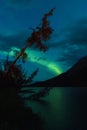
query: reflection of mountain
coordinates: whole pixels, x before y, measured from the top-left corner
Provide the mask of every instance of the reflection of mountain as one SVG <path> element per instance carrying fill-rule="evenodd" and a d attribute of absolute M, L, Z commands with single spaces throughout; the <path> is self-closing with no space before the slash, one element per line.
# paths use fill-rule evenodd
<path fill-rule="evenodd" d="M 47 87 L 45 86 L 50 87 L 54 87 L 58 86 L 56 87 L 61 86 L 87 86 L 87 56 L 85 57 L 84 57 L 77 62 L 73 67 L 66 72 L 58 76 L 48 80 L 41 82 L 37 82 L 39 83 L 32 84 L 32 86 L 43 86 Z"/>

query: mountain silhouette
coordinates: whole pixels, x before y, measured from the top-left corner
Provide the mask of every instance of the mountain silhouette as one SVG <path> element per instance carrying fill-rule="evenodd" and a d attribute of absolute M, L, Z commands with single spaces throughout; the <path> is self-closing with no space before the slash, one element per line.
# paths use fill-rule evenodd
<path fill-rule="evenodd" d="M 83 87 L 81 86 L 87 86 L 87 56 L 86 56 L 82 58 L 74 65 L 67 71 L 61 74 L 60 75 L 45 81 L 38 82 L 30 85 L 30 86 L 45 87 L 63 87 L 67 86 L 66 87 L 72 86 L 79 87 L 77 86 L 81 87 L 79 86 Z"/>

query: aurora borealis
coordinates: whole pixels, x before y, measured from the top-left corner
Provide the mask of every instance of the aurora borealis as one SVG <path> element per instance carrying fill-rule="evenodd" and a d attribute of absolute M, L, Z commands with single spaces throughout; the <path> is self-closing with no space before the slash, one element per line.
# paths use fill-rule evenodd
<path fill-rule="evenodd" d="M 35 52 L 30 51 L 32 52 L 30 53 L 29 54 L 26 60 L 26 61 L 33 62 L 34 62 L 43 66 L 46 67 L 55 74 L 61 74 L 62 73 L 62 69 L 59 67 L 57 67 L 59 66 L 54 63 L 51 62 L 53 61 L 46 61 L 42 60 L 38 61 L 38 60 L 34 58 L 36 56 Z M 9 51 L 9 56 L 14 57 L 15 56 L 14 51 L 16 51 L 20 52 L 20 49 L 15 47 L 13 47 L 11 51 Z M 8 53 L 8 52 L 2 51 L 0 51 L 0 54 L 4 55 L 6 57 Z M 28 55 L 28 51 L 27 49 L 27 53 Z"/>
<path fill-rule="evenodd" d="M 25 64 L 24 65 L 26 69 L 31 68 L 30 71 L 34 70 L 39 67 L 39 73 L 37 77 L 37 80 L 44 80 L 60 74 L 66 71 L 67 70 L 74 64 L 78 61 L 78 59 L 86 55 L 87 55 L 86 46 L 87 48 L 87 14 L 87 10 L 86 6 L 87 2 L 86 0 L 66 0 L 66 2 L 63 0 L 43 0 L 45 1 L 39 0 L 38 1 L 32 0 L 4 0 L 0 0 L 0 59 L 5 58 L 8 52 L 9 52 L 10 56 L 14 55 L 13 54 L 13 50 L 19 51 L 24 45 L 25 44 L 27 39 L 31 33 L 33 28 L 37 27 L 41 22 L 41 20 L 44 14 L 50 10 L 51 8 L 55 8 L 55 10 L 53 16 L 49 18 L 50 23 L 54 31 L 52 35 L 50 40 L 44 43 L 48 48 L 47 52 L 43 53 L 38 50 L 34 48 L 30 48 L 27 51 L 29 57 L 27 59 L 27 63 Z"/>
<path fill-rule="evenodd" d="M 87 75 L 87 67 L 83 64 L 81 64 L 82 70 L 80 69 L 81 67 L 76 66 L 76 70 L 74 74 L 74 69 L 71 70 L 71 73 L 65 73 L 65 76 L 57 76 L 64 72 L 65 72 L 73 66 L 81 58 L 87 55 L 87 0 L 0 0 L 0 55 L 1 83 L 0 85 L 1 89 L 0 94 L 1 97 L 0 102 L 1 108 L 0 106 L 1 113 L 0 128 L 4 129 L 8 129 L 12 130 L 17 128 L 21 130 L 23 125 L 23 130 L 26 130 L 27 126 L 31 130 L 30 125 L 34 125 L 33 119 L 37 119 L 35 122 L 38 128 L 41 123 L 37 124 L 38 121 L 36 116 L 33 118 L 31 112 L 35 112 L 35 116 L 37 113 L 41 119 L 42 124 L 47 128 L 43 130 L 87 130 L 87 87 L 77 87 L 76 81 L 81 81 L 79 77 L 81 76 L 83 82 L 79 83 L 82 85 L 86 82 L 83 81 Z M 24 75 L 20 75 L 18 70 L 19 77 L 17 79 L 17 72 L 14 67 L 10 69 L 10 65 L 3 69 L 3 62 L 7 57 L 9 53 L 8 59 L 13 61 L 22 48 L 25 47 L 27 40 L 31 35 L 34 29 L 38 29 L 40 27 L 43 16 L 53 8 L 55 8 L 53 15 L 49 17 L 50 25 L 53 29 L 53 33 L 48 41 L 43 41 L 43 44 L 47 47 L 47 51 L 45 52 L 40 51 L 37 46 L 32 46 L 26 49 L 27 58 L 23 64 L 21 57 L 17 62 L 19 65 L 21 64 L 23 68 Z M 36 82 L 37 87 L 31 87 L 32 85 L 30 84 L 33 76 L 32 75 L 35 70 L 39 70 L 33 81 L 34 84 Z M 45 84 L 44 87 L 39 87 L 39 81 L 49 80 L 45 82 L 40 83 Z M 46 96 L 41 90 L 45 88 L 49 89 L 49 92 L 45 90 Z M 25 109 L 25 107 L 29 107 L 29 112 Z M 56 88 L 55 87 L 59 77 L 59 81 Z M 22 98 L 20 103 L 18 95 Z M 35 97 L 33 98 L 28 98 L 30 95 Z M 63 87 L 61 87 L 61 83 L 64 83 Z M 73 82 L 75 82 L 75 87 L 71 87 L 74 86 Z M 3 70 L 7 70 L 4 74 Z M 69 81 L 69 85 L 67 86 L 68 81 Z M 20 88 L 21 84 L 23 89 Z M 43 93 L 37 93 L 41 91 Z M 32 95 L 36 93 L 38 95 Z M 42 29 L 40 34 L 41 36 L 42 31 Z M 29 81 L 29 84 L 26 82 Z M 41 130 L 37 128 L 36 129 Z"/>

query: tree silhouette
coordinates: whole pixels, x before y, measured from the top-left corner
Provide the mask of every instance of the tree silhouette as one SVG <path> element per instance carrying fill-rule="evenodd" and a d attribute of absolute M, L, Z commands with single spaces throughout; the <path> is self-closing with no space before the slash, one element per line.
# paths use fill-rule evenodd
<path fill-rule="evenodd" d="M 45 41 L 49 40 L 53 30 L 50 26 L 50 23 L 48 19 L 49 16 L 53 15 L 54 8 L 44 15 L 40 25 L 34 29 L 33 30 L 33 31 L 27 40 L 25 45 L 18 54 L 17 52 L 16 54 L 16 58 L 12 61 L 9 60 L 9 55 L 8 53 L 7 58 L 3 64 L 3 68 L 1 63 L 0 66 L 0 128 L 4 130 L 5 129 L 13 130 L 17 129 L 21 130 L 25 130 L 26 125 L 27 127 L 27 129 L 36 130 L 43 130 L 42 123 L 42 122 L 38 115 L 33 113 L 31 109 L 31 108 L 26 109 L 24 106 L 22 98 L 19 96 L 19 92 L 20 92 L 22 87 L 26 86 L 26 84 L 30 84 L 36 75 L 38 71 L 38 69 L 35 70 L 31 75 L 27 77 L 25 71 L 24 73 L 22 67 L 19 63 L 18 65 L 17 62 L 21 56 L 23 62 L 25 62 L 25 60 L 27 57 L 27 55 L 25 51 L 28 47 L 30 47 L 35 44 L 38 49 L 45 52 L 47 49 L 47 47 L 42 43 Z M 47 93 L 48 95 L 49 88 L 44 88 L 44 89 L 35 95 L 33 95 L 29 98 L 32 99 L 40 99 L 38 98 L 45 96 Z M 30 121 L 30 125 L 29 123 Z"/>
<path fill-rule="evenodd" d="M 20 54 L 16 54 L 16 58 L 14 59 L 15 60 L 9 63 L 8 61 L 8 65 L 4 65 L 6 66 L 5 71 L 5 75 L 6 73 L 7 77 L 12 77 L 13 74 L 14 78 L 16 76 L 19 74 L 17 68 L 17 66 L 15 65 L 21 56 L 23 62 L 25 62 L 26 57 L 27 59 L 27 55 L 25 51 L 25 50 L 35 44 L 35 45 L 39 50 L 44 52 L 47 51 L 47 46 L 43 44 L 43 42 L 49 40 L 51 35 L 53 31 L 54 30 L 50 27 L 50 23 L 48 17 L 52 15 L 53 15 L 54 8 L 52 9 L 47 13 L 45 14 L 44 15 L 42 19 L 41 24 L 34 29 L 33 30 L 33 31 L 26 41 L 26 43 L 24 47 L 23 47 L 19 53 Z"/>
<path fill-rule="evenodd" d="M 53 30 L 50 26 L 50 23 L 48 19 L 49 16 L 53 15 L 54 8 L 52 9 L 47 13 L 43 16 L 41 24 L 41 26 L 35 28 L 27 40 L 26 44 L 25 44 L 24 48 L 22 48 L 19 54 L 13 62 L 12 65 L 14 65 L 21 56 L 22 58 L 26 57 L 25 49 L 26 51 L 26 49 L 34 44 L 36 44 L 37 47 L 42 51 L 46 51 L 47 49 L 47 48 L 43 43 L 43 41 L 46 41 L 50 39 L 50 35 L 52 34 Z"/>

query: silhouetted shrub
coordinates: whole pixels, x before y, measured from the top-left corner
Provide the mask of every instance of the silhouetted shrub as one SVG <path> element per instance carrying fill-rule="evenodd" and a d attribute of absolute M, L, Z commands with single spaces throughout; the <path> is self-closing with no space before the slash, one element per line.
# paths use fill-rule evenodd
<path fill-rule="evenodd" d="M 49 22 L 47 18 L 53 14 L 54 9 L 51 9 L 50 11 L 43 16 L 41 25 L 35 29 L 33 31 L 27 40 L 27 42 L 20 52 L 13 61 L 9 61 L 7 55 L 7 58 L 2 67 L 2 65 L 1 63 L 0 70 L 0 130 L 43 130 L 42 123 L 42 121 L 40 117 L 32 112 L 31 108 L 25 108 L 24 105 L 23 101 L 19 95 L 19 94 L 21 87 L 24 87 L 24 85 L 29 84 L 31 83 L 33 79 L 36 75 L 38 71 L 38 69 L 36 70 L 28 77 L 26 75 L 23 71 L 21 65 L 18 65 L 17 62 L 21 56 L 23 63 L 27 57 L 27 55 L 25 51 L 26 49 L 34 44 L 36 44 L 36 47 L 42 51 L 46 51 L 47 49 L 47 47 L 42 42 L 50 39 L 50 36 L 53 31 L 53 30 L 50 26 Z M 43 91 L 42 93 L 38 94 L 39 95 L 43 95 Z"/>

